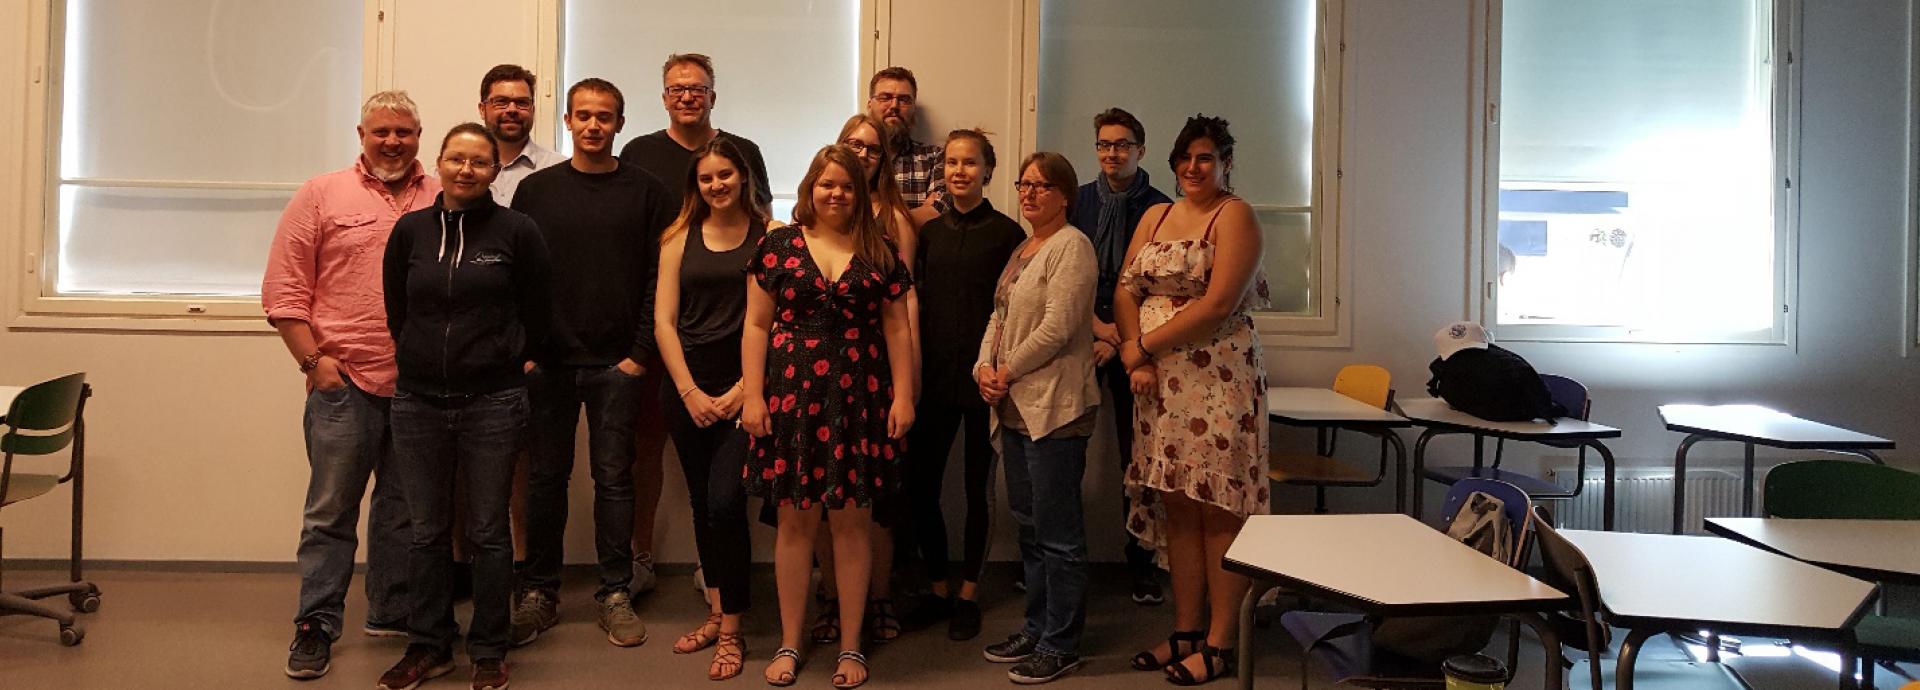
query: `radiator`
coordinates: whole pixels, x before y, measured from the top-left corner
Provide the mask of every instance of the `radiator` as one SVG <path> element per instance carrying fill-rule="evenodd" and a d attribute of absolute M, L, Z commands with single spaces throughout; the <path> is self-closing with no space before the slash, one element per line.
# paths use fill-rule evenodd
<path fill-rule="evenodd" d="M 1669 468 L 1623 468 L 1616 473 L 1616 531 L 1643 533 L 1669 533 L 1672 521 L 1673 473 Z M 1712 469 L 1690 469 L 1686 477 L 1686 506 L 1682 527 L 1690 534 L 1703 534 L 1703 517 L 1738 516 L 1741 510 L 1741 481 L 1738 473 Z M 1590 471 L 1583 479 L 1581 495 L 1555 503 L 1555 514 L 1562 528 L 1600 530 L 1603 524 L 1604 477 L 1600 472 Z M 1549 472 L 1550 481 L 1571 489 L 1572 471 Z M 1764 476 L 1756 477 L 1756 486 L 1764 485 Z"/>

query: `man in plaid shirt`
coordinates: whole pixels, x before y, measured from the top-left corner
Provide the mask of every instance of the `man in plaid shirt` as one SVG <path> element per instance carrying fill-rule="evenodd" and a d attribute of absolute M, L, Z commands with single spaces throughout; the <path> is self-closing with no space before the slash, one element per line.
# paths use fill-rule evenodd
<path fill-rule="evenodd" d="M 870 80 L 868 114 L 887 123 L 893 137 L 894 173 L 905 204 L 911 209 L 932 208 L 929 217 L 944 207 L 944 165 L 942 148 L 912 140 L 911 133 L 915 121 L 917 97 L 917 81 L 911 71 L 904 67 L 892 66 L 877 72 Z"/>

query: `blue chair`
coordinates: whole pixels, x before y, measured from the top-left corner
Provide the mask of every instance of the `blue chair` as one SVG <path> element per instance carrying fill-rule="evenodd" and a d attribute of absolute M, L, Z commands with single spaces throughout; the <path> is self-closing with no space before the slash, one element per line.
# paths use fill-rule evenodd
<path fill-rule="evenodd" d="M 1369 626 L 1362 614 L 1294 611 L 1281 615 L 1282 626 L 1303 648 L 1300 673 L 1302 689 L 1308 687 L 1307 659 L 1312 656 L 1327 665 L 1338 683 L 1373 688 L 1444 688 L 1445 682 L 1438 665 L 1406 658 L 1374 647 Z M 1507 564 L 1517 568 L 1527 562 L 1532 542 L 1533 506 L 1526 492 L 1511 484 L 1493 479 L 1469 478 L 1454 483 L 1445 497 L 1439 530 L 1446 531 L 1462 504 L 1475 492 L 1485 493 L 1504 502 L 1503 513 L 1513 526 L 1512 561 Z M 1511 623 L 1508 636 L 1508 669 L 1518 665 L 1518 621 Z"/>

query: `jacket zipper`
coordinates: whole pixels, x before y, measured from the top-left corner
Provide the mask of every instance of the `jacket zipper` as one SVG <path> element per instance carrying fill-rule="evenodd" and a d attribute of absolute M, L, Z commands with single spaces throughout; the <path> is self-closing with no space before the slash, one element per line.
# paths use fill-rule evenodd
<path fill-rule="evenodd" d="M 451 333 L 455 312 L 454 297 L 454 271 L 460 259 L 458 251 L 454 260 L 448 263 L 446 287 L 447 317 L 442 344 L 443 348 L 442 364 L 443 374 L 441 382 L 444 388 L 450 379 L 450 347 Z"/>

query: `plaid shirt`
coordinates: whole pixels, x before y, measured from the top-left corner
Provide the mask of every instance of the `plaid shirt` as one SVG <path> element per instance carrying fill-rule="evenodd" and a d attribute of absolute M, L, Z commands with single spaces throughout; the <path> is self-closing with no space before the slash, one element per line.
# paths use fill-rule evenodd
<path fill-rule="evenodd" d="M 893 161 L 895 177 L 905 204 L 910 208 L 916 208 L 922 205 L 929 194 L 944 191 L 944 169 L 943 148 L 909 140 L 906 150 L 896 155 Z"/>

